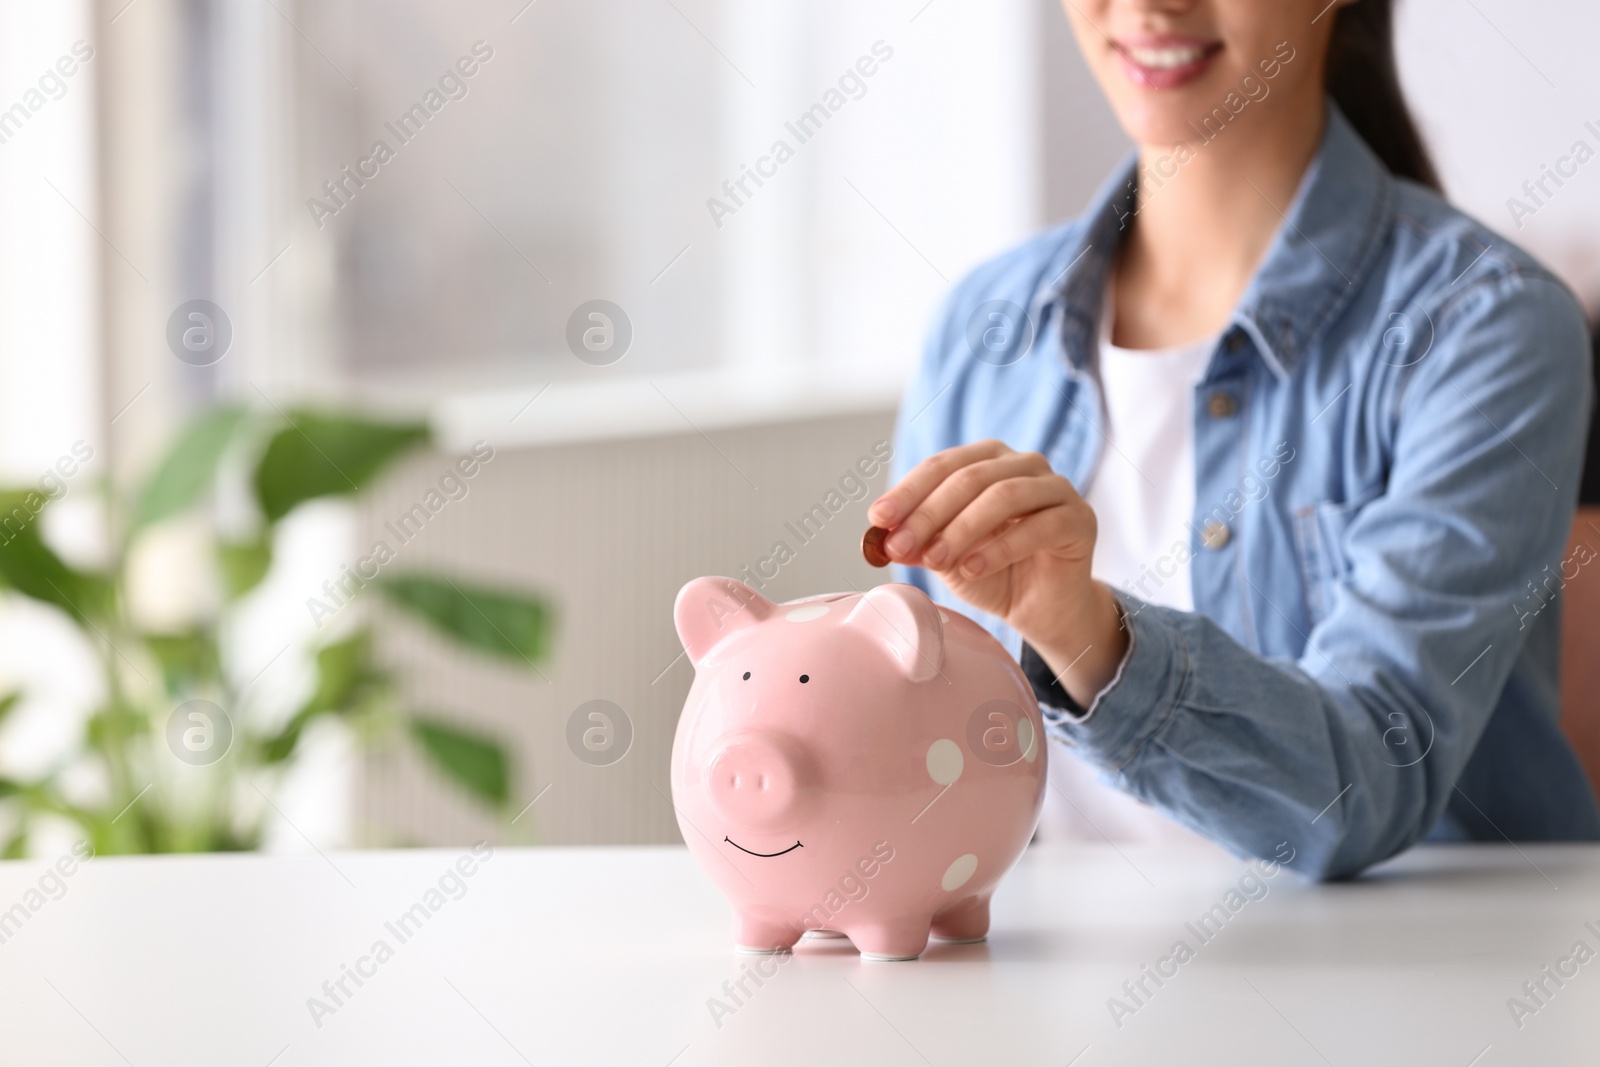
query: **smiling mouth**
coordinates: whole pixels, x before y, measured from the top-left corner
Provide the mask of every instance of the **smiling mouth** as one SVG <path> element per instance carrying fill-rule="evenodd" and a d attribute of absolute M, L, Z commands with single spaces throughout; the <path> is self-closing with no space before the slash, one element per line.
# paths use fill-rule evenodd
<path fill-rule="evenodd" d="M 1222 42 L 1177 41 L 1155 46 L 1113 42 L 1112 46 L 1121 58 L 1125 69 L 1136 84 L 1149 89 L 1174 89 L 1193 81 L 1207 71 L 1213 59 L 1222 49 Z"/>
<path fill-rule="evenodd" d="M 725 836 L 724 840 L 740 850 L 748 854 L 762 858 L 771 858 L 783 855 L 802 847 L 802 843 L 798 840 L 790 847 L 780 851 L 768 854 L 758 853 L 743 847 L 732 841 L 730 837 Z"/>
<path fill-rule="evenodd" d="M 1191 65 L 1220 51 L 1222 46 L 1220 41 L 1209 45 L 1193 45 L 1178 47 L 1152 48 L 1118 44 L 1113 46 L 1123 55 L 1143 67 L 1155 70 L 1171 70 Z"/>

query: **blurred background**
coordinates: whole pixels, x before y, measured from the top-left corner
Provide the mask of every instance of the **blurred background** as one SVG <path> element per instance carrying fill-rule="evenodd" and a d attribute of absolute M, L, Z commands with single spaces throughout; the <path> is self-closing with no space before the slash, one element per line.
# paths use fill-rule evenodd
<path fill-rule="evenodd" d="M 692 677 L 670 623 L 675 590 L 699 574 L 758 575 L 773 600 L 874 584 L 857 548 L 870 497 L 840 481 L 890 435 L 896 404 L 937 301 L 960 274 L 1045 224 L 1072 216 L 1128 147 L 1081 63 L 1052 0 L 768 0 L 0 0 L 0 487 L 0 846 L 10 855 L 53 853 L 85 834 L 104 852 L 240 847 L 297 850 L 489 840 L 547 844 L 675 842 L 666 771 L 676 716 Z M 1581 140 L 1600 150 L 1600 70 L 1589 60 L 1600 12 L 1587 3 L 1407 0 L 1399 5 L 1402 78 L 1453 201 L 1546 260 L 1596 312 L 1600 301 L 1600 163 L 1587 164 L 1530 214 L 1508 203 Z M 825 521 L 799 522 L 836 490 Z"/>

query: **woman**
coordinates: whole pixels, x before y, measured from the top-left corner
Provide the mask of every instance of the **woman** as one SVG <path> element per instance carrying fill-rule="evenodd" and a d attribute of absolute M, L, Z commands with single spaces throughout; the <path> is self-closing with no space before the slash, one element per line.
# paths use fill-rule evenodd
<path fill-rule="evenodd" d="M 948 298 L 900 417 L 895 485 L 870 508 L 901 578 L 978 617 L 1022 659 L 1055 735 L 1113 785 L 1243 855 L 1294 854 L 1293 867 L 1317 878 L 1346 877 L 1421 840 L 1600 839 L 1600 811 L 1557 721 L 1558 610 L 1550 602 L 1573 514 L 1590 392 L 1583 316 L 1569 292 L 1529 256 L 1445 204 L 1397 87 L 1386 0 L 1066 0 L 1081 49 L 1138 152 L 1080 217 L 978 268 Z"/>

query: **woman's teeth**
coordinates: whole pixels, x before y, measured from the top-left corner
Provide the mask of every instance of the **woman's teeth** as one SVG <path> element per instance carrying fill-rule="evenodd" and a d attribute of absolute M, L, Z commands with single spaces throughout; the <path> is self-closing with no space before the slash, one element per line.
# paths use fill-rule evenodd
<path fill-rule="evenodd" d="M 1130 58 L 1140 65 L 1152 69 L 1173 69 L 1197 62 L 1204 56 L 1206 50 L 1200 47 L 1154 49 L 1129 47 L 1126 51 Z"/>

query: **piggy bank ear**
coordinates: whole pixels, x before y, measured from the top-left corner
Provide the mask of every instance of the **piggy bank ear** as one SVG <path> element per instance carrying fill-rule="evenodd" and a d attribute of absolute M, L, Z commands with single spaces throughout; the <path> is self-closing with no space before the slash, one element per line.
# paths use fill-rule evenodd
<path fill-rule="evenodd" d="M 875 587 L 866 593 L 847 617 L 844 624 L 857 629 L 884 649 L 908 678 L 915 682 L 929 681 L 939 673 L 943 660 L 943 623 L 937 607 L 921 590 L 906 584 L 892 583 Z"/>
<path fill-rule="evenodd" d="M 725 577 L 701 577 L 687 583 L 676 597 L 674 612 L 676 630 L 691 661 L 697 666 L 715 646 L 736 631 L 766 619 L 774 611 L 774 604 L 743 583 Z"/>

